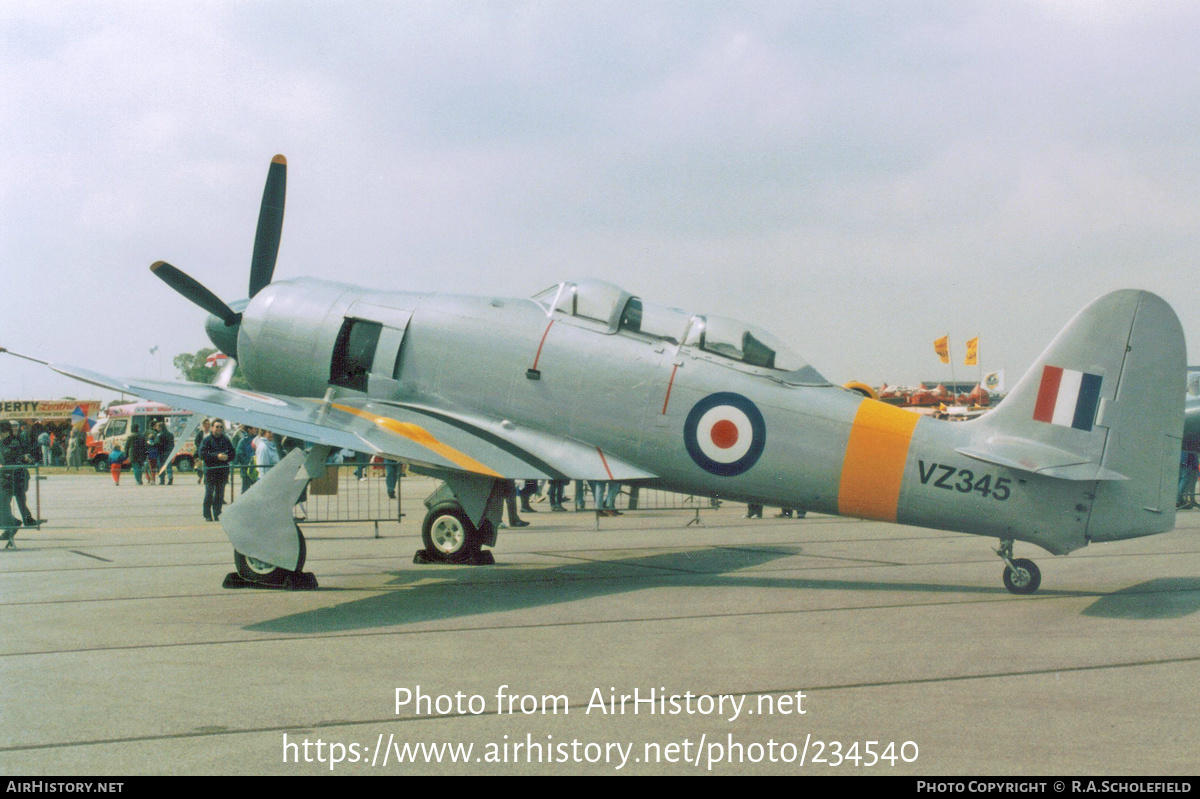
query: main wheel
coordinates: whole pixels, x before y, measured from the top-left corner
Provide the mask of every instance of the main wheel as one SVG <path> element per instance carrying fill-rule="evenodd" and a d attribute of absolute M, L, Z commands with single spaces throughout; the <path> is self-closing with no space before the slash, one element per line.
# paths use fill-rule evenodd
<path fill-rule="evenodd" d="M 1033 561 L 1026 559 L 1015 559 L 1012 564 L 1017 568 L 1015 574 L 1013 569 L 1006 566 L 1003 576 L 1004 584 L 1008 591 L 1015 594 L 1032 594 L 1039 588 L 1041 579 L 1040 570 Z"/>
<path fill-rule="evenodd" d="M 460 562 L 466 560 L 479 551 L 482 545 L 479 532 L 458 503 L 448 503 L 437 505 L 426 515 L 422 528 L 423 542 L 428 553 L 448 562 Z"/>
<path fill-rule="evenodd" d="M 295 526 L 299 544 L 299 557 L 295 572 L 290 571 L 245 555 L 234 549 L 234 560 L 235 568 L 239 576 L 248 581 L 273 584 L 284 583 L 292 574 L 299 573 L 303 569 L 306 558 L 306 541 L 298 525 Z"/>
<path fill-rule="evenodd" d="M 175 460 L 173 465 L 174 469 L 183 472 L 192 472 L 194 464 L 192 456 L 180 456 Z"/>

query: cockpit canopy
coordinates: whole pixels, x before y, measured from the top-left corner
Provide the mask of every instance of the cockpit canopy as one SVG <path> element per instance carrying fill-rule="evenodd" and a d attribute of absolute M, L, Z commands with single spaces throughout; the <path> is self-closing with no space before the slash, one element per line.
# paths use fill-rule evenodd
<path fill-rule="evenodd" d="M 828 384 L 826 380 L 796 352 L 774 335 L 753 325 L 725 317 L 710 315 L 693 315 L 681 310 L 647 303 L 617 286 L 600 280 L 583 280 L 575 282 L 564 282 L 538 293 L 532 298 L 551 316 L 559 314 L 601 327 L 607 333 L 622 333 L 675 346 L 693 348 L 693 352 L 710 354 L 757 369 L 783 382 L 800 385 Z"/>

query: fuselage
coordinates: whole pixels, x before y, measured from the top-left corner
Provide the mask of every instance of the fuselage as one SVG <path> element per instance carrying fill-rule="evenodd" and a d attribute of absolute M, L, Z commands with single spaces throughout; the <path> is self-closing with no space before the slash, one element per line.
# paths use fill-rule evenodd
<path fill-rule="evenodd" d="M 1056 479 L 980 461 L 956 452 L 981 434 L 975 422 L 947 422 L 919 416 L 829 384 L 813 371 L 783 372 L 696 346 L 694 330 L 667 338 L 624 326 L 626 316 L 601 319 L 562 313 L 551 303 L 531 300 L 377 291 L 307 279 L 272 283 L 245 309 L 237 346 L 244 373 L 256 389 L 293 396 L 321 397 L 332 384 L 341 395 L 354 393 L 543 430 L 590 445 L 658 476 L 654 486 L 730 499 L 1030 541 L 1058 555 L 1085 545 L 1095 481 Z"/>

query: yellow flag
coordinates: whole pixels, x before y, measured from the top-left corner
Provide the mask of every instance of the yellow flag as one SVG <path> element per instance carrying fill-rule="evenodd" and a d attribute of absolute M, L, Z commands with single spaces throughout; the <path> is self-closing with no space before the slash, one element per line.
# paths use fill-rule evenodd
<path fill-rule="evenodd" d="M 948 334 L 934 341 L 934 348 L 936 353 L 944 364 L 949 364 L 950 363 Z"/>
<path fill-rule="evenodd" d="M 979 338 L 976 337 L 966 342 L 966 350 L 965 365 L 977 365 L 978 361 L 977 356 Z"/>

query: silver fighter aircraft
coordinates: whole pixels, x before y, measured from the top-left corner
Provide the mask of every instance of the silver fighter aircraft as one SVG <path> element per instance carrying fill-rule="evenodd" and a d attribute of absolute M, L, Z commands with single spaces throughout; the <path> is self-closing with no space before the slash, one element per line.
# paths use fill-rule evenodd
<path fill-rule="evenodd" d="M 693 314 L 655 304 L 597 279 L 563 282 L 529 299 L 381 291 L 314 279 L 272 279 L 282 222 L 286 161 L 277 155 L 268 172 L 246 299 L 227 304 L 178 269 L 160 261 L 151 268 L 160 278 L 210 313 L 206 326 L 213 344 L 238 361 L 254 390 L 155 380 L 118 380 L 80 368 L 51 364 L 58 372 L 98 385 L 271 430 L 315 444 L 294 452 L 220 516 L 243 579 L 294 587 L 305 562 L 305 543 L 291 512 L 306 481 L 319 474 L 331 449 L 346 448 L 396 458 L 446 482 L 427 503 L 422 536 L 431 558 L 467 562 L 496 541 L 506 480 L 564 478 L 618 481 L 743 501 L 997 537 L 1008 590 L 1031 594 L 1041 583 L 1036 564 L 1013 555 L 1013 541 L 1030 542 L 1058 555 L 1098 542 L 1155 534 L 1173 529 L 1186 368 L 1184 339 L 1177 316 L 1161 298 L 1143 291 L 1121 290 L 1099 298 L 1075 316 L 996 409 L 971 422 L 928 419 L 831 384 L 787 345 L 755 326 L 712 314 Z"/>

